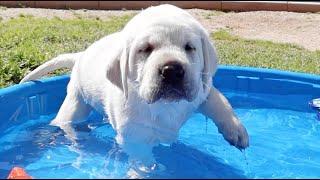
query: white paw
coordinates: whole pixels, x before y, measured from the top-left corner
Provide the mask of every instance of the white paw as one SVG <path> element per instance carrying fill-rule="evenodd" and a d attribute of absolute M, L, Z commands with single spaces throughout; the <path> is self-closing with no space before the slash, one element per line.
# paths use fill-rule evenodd
<path fill-rule="evenodd" d="M 219 132 L 223 134 L 224 139 L 228 141 L 230 145 L 234 146 L 241 150 L 247 148 L 249 145 L 249 137 L 245 127 L 240 123 L 238 125 L 234 124 L 220 128 L 219 127 Z"/>
<path fill-rule="evenodd" d="M 77 134 L 75 130 L 72 126 L 71 123 L 61 123 L 61 121 L 57 121 L 56 119 L 52 121 L 51 121 L 49 125 L 53 126 L 57 126 L 58 127 L 64 131 L 66 137 L 73 142 L 74 142 L 78 139 Z"/>

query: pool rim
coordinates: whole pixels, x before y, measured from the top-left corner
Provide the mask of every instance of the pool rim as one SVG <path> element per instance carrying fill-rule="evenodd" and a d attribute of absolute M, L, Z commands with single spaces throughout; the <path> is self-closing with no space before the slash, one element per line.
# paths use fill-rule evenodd
<path fill-rule="evenodd" d="M 291 80 L 297 82 L 302 82 L 310 84 L 320 88 L 320 75 L 305 73 L 288 71 L 284 70 L 272 69 L 253 67 L 239 66 L 219 65 L 216 74 L 221 73 L 225 75 L 239 76 L 244 77 L 254 77 L 262 79 L 265 78 L 271 78 L 283 80 Z M 21 84 L 16 84 L 6 87 L 0 89 L 0 97 L 4 96 L 10 93 L 24 89 L 30 89 L 35 85 L 39 85 L 39 84 L 43 85 L 47 83 L 58 83 L 61 81 L 69 81 L 70 77 L 70 73 L 65 75 L 62 75 L 42 78 L 42 79 L 25 82 Z"/>

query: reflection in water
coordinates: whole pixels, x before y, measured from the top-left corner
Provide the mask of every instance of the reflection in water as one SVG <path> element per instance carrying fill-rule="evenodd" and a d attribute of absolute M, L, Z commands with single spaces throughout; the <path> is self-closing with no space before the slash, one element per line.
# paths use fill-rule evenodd
<path fill-rule="evenodd" d="M 180 131 L 178 141 L 171 145 L 161 144 L 152 150 L 157 163 L 151 170 L 142 168 L 140 162 L 128 162 L 128 157 L 119 147 L 114 139 L 115 133 L 111 126 L 100 118 L 96 117 L 74 125 L 79 138 L 75 143 L 70 142 L 60 128 L 48 125 L 53 116 L 43 116 L 38 119 L 33 119 L 17 122 L 0 132 L 0 178 L 6 178 L 12 166 L 19 166 L 25 168 L 30 175 L 36 178 L 127 178 L 131 177 L 148 178 L 233 178 L 308 177 L 320 177 L 320 171 L 320 144 L 316 140 L 320 138 L 320 124 L 317 120 L 314 113 L 275 109 L 243 109 L 237 108 L 236 113 L 247 128 L 250 138 L 250 147 L 242 152 L 228 144 L 218 132 L 215 125 L 200 114 L 194 114 L 183 127 Z"/>
<path fill-rule="evenodd" d="M 153 167 L 147 169 L 138 162 L 128 162 L 128 157 L 119 147 L 114 139 L 115 133 L 109 124 L 101 120 L 90 120 L 86 122 L 79 123 L 74 126 L 80 138 L 74 143 L 70 142 L 60 128 L 48 125 L 53 116 L 44 116 L 36 120 L 29 120 L 16 126 L 16 127 L 7 131 L 5 135 L 1 135 L 0 144 L 3 147 L 0 152 L 0 177 L 4 178 L 13 166 L 19 166 L 24 167 L 31 176 L 38 178 L 138 178 L 203 178 L 226 177 L 244 177 L 242 172 L 222 163 L 222 161 L 212 156 L 180 142 L 174 144 L 170 146 L 166 145 L 160 145 L 154 148 L 153 152 L 157 162 Z"/>

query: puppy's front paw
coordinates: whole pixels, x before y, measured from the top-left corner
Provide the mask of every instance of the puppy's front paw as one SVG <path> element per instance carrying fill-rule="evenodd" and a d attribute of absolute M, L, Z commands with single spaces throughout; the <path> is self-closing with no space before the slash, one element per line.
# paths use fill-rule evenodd
<path fill-rule="evenodd" d="M 249 137 L 245 127 L 240 123 L 241 124 L 234 124 L 230 126 L 226 126 L 222 128 L 221 127 L 221 131 L 219 127 L 219 132 L 223 134 L 224 139 L 228 141 L 230 145 L 232 145 L 236 147 L 241 150 L 247 148 L 249 145 Z"/>

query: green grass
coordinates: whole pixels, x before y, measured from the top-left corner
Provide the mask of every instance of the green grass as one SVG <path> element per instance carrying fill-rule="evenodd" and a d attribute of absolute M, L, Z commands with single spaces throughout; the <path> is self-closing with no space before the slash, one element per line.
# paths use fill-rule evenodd
<path fill-rule="evenodd" d="M 212 34 L 212 38 L 215 39 L 215 45 L 218 53 L 219 59 L 219 64 L 233 65 L 246 66 L 267 68 L 271 68 L 290 71 L 310 73 L 315 74 L 320 74 L 320 51 L 309 51 L 303 48 L 296 45 L 290 44 L 274 43 L 270 41 L 254 40 L 249 40 L 237 37 L 232 35 L 226 31 L 222 30 L 216 32 Z"/>
<path fill-rule="evenodd" d="M 4 10 L 2 11 L 7 10 L 7 7 L 3 6 L 0 6 L 0 10 Z"/>
<path fill-rule="evenodd" d="M 108 21 L 102 21 L 95 19 L 82 19 L 62 20 L 58 18 L 49 19 L 34 18 L 30 16 L 20 15 L 19 17 L 5 22 L 0 20 L 0 87 L 3 87 L 18 83 L 26 73 L 34 69 L 44 62 L 62 53 L 73 52 L 77 52 L 86 49 L 90 44 L 106 35 L 121 29 L 126 22 L 131 18 L 131 16 L 115 17 Z"/>
<path fill-rule="evenodd" d="M 211 11 L 205 14 L 204 15 L 205 20 L 206 19 L 210 19 L 216 16 L 222 15 L 225 14 L 224 12 L 220 11 Z"/>
<path fill-rule="evenodd" d="M 37 18 L 30 16 L 21 14 L 18 18 L 11 19 L 7 21 L 0 21 L 0 87 L 3 87 L 18 83 L 26 73 L 34 69 L 44 62 L 62 53 L 77 52 L 85 49 L 95 41 L 106 35 L 112 33 L 121 29 L 132 16 L 114 17 L 108 21 L 101 21 L 100 19 L 88 18 L 78 18 L 70 20 L 62 20 L 58 18 L 48 19 Z M 247 40 L 231 35 L 226 31 L 219 31 L 212 34 L 212 38 L 215 39 L 216 46 L 221 64 L 227 64 L 281 69 L 286 70 L 320 74 L 320 51 L 312 52 L 297 46 L 289 44 L 280 44 L 267 41 Z M 56 71 L 57 75 L 66 71 Z"/>
<path fill-rule="evenodd" d="M 33 15 L 20 13 L 19 16 L 20 17 L 21 17 L 24 18 L 22 17 L 27 18 L 33 18 Z"/>

